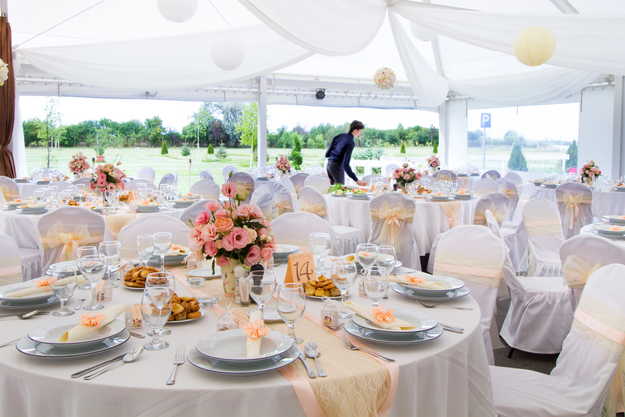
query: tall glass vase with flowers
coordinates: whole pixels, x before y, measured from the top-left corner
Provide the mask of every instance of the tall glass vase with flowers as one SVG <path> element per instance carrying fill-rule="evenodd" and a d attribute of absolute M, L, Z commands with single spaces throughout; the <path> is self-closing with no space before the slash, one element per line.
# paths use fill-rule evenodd
<path fill-rule="evenodd" d="M 291 165 L 287 157 L 283 155 L 278 155 L 280 156 L 276 157 L 276 161 L 275 168 L 279 171 L 281 175 L 286 175 L 291 172 L 290 171 L 292 166 Z"/>
<path fill-rule="evenodd" d="M 421 173 L 417 172 L 414 168 L 410 167 L 408 163 L 404 163 L 402 167 L 395 170 L 392 176 L 396 183 L 401 188 L 403 192 L 406 192 L 407 185 L 421 178 Z"/>
<path fill-rule="evenodd" d="M 125 186 L 123 179 L 127 175 L 117 166 L 121 166 L 121 160 L 114 165 L 110 163 L 96 166 L 93 178 L 91 179 L 90 188 L 95 191 L 101 194 L 104 200 L 104 195 L 107 191 L 124 190 Z"/>
<path fill-rule="evenodd" d="M 70 170 L 74 175 L 76 179 L 82 176 L 84 172 L 85 172 L 91 167 L 87 160 L 87 157 L 80 152 L 77 154 L 72 156 L 72 158 L 69 163 Z"/>
<path fill-rule="evenodd" d="M 580 173 L 583 184 L 584 183 L 591 187 L 594 185 L 594 181 L 602 175 L 602 171 L 600 169 L 592 159 L 590 162 L 584 165 L 581 169 Z"/>

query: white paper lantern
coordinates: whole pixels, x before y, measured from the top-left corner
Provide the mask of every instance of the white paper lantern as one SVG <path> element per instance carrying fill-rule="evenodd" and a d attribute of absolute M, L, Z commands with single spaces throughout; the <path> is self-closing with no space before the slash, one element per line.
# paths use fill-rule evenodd
<path fill-rule="evenodd" d="M 221 69 L 227 71 L 231 71 L 239 67 L 243 63 L 245 56 L 245 51 L 240 42 L 232 39 L 223 39 L 216 42 L 211 49 L 211 58 L 215 65 Z"/>
<path fill-rule="evenodd" d="M 396 80 L 396 75 L 392 69 L 385 67 L 381 67 L 383 68 L 378 69 L 373 77 L 375 85 L 379 88 L 383 90 L 389 89 L 393 87 Z"/>
<path fill-rule="evenodd" d="M 191 19 L 195 14 L 198 8 L 198 0 L 157 0 L 157 6 L 159 11 L 163 17 L 170 21 L 179 23 Z"/>
<path fill-rule="evenodd" d="M 520 62 L 528 66 L 538 66 L 547 62 L 554 54 L 556 46 L 556 42 L 555 37 L 551 31 L 543 26 L 537 25 L 525 29 L 520 32 L 515 39 L 514 44 L 514 54 Z"/>
<path fill-rule="evenodd" d="M 439 34 L 433 30 L 417 24 L 411 21 L 410 25 L 410 29 L 413 35 L 418 39 L 424 41 L 430 41 L 435 38 Z"/>

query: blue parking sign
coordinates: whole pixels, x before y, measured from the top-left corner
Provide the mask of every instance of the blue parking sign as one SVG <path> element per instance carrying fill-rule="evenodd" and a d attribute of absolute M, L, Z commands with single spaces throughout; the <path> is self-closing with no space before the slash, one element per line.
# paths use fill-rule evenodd
<path fill-rule="evenodd" d="M 489 113 L 482 113 L 481 116 L 481 127 L 484 128 L 491 128 L 491 114 Z"/>

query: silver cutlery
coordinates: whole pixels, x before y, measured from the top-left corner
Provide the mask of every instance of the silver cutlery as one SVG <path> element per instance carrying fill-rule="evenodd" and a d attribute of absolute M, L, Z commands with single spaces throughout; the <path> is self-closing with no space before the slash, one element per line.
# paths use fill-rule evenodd
<path fill-rule="evenodd" d="M 439 321 L 439 326 L 440 324 L 443 328 L 445 330 L 462 334 L 464 330 L 464 328 L 447 325 L 440 322 Z"/>
<path fill-rule="evenodd" d="M 462 307 L 450 306 L 443 306 L 439 304 L 426 304 L 419 300 L 417 300 L 418 303 L 424 307 L 429 308 L 435 308 L 437 307 L 445 309 L 455 309 L 462 310 L 473 311 L 473 308 Z"/>
<path fill-rule="evenodd" d="M 311 341 L 306 344 L 305 349 L 305 353 L 306 357 L 314 359 L 317 367 L 317 373 L 319 377 L 326 377 L 327 375 L 323 370 L 317 358 L 320 356 L 320 350 L 317 344 Z"/>
<path fill-rule="evenodd" d="M 173 362 L 174 366 L 172 373 L 166 383 L 168 385 L 174 385 L 175 383 L 175 376 L 178 366 L 184 364 L 185 360 L 185 350 L 184 346 L 179 346 L 176 352 L 176 354 Z"/>
<path fill-rule="evenodd" d="M 317 376 L 307 362 L 305 357 L 303 353 L 300 350 L 298 357 L 301 360 L 305 367 L 307 371 L 310 378 L 317 378 Z"/>
<path fill-rule="evenodd" d="M 345 335 L 341 334 L 339 337 L 343 343 L 348 349 L 357 351 L 359 350 L 367 353 L 389 362 L 395 362 L 395 360 L 378 354 L 377 353 L 372 351 L 365 348 L 360 348 L 354 345 Z"/>
<path fill-rule="evenodd" d="M 144 339 L 145 337 L 145 336 L 135 332 L 128 330 L 129 334 L 134 337 L 141 339 Z"/>
<path fill-rule="evenodd" d="M 126 354 L 122 354 L 114 358 L 103 362 L 99 364 L 95 365 L 91 367 L 75 373 L 71 375 L 71 378 L 77 378 L 90 372 L 102 367 L 109 365 L 114 362 L 121 361 L 125 355 Z"/>
<path fill-rule="evenodd" d="M 115 362 L 109 365 L 103 369 L 92 374 L 88 375 L 83 378 L 86 380 L 91 380 L 113 368 L 120 364 L 125 363 L 129 363 L 135 361 L 141 354 L 143 350 L 142 346 L 135 348 L 132 352 L 128 353 L 123 357 L 121 361 Z"/>
<path fill-rule="evenodd" d="M 21 339 L 22 338 L 17 338 L 19 339 L 12 340 L 4 343 L 0 345 L 0 348 L 7 346 L 11 344 L 15 343 Z"/>
<path fill-rule="evenodd" d="M 81 291 L 81 296 L 79 299 L 79 303 L 75 308 L 75 310 L 81 310 L 82 308 L 83 302 L 87 300 L 87 298 L 82 295 L 87 293 L 85 291 Z"/>
<path fill-rule="evenodd" d="M 0 318 L 16 317 L 20 319 L 24 320 L 39 314 L 40 315 L 45 315 L 50 313 L 48 312 L 43 312 L 39 309 L 27 313 L 21 314 L 10 314 L 0 315 Z"/>

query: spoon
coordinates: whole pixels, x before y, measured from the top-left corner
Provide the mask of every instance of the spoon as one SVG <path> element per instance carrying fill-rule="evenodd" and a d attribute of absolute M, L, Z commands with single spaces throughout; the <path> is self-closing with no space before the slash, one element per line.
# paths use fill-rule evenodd
<path fill-rule="evenodd" d="M 317 344 L 311 341 L 306 344 L 305 349 L 305 353 L 308 358 L 314 358 L 317 368 L 317 372 L 319 377 L 326 377 L 327 375 L 323 370 L 317 358 L 320 356 L 320 350 Z"/>
<path fill-rule="evenodd" d="M 88 375 L 84 377 L 85 380 L 89 380 L 93 379 L 107 371 L 118 365 L 122 363 L 129 363 L 135 361 L 141 354 L 143 350 L 143 346 L 139 346 L 132 351 L 126 354 L 120 362 L 116 362 L 110 365 L 95 373 Z"/>

